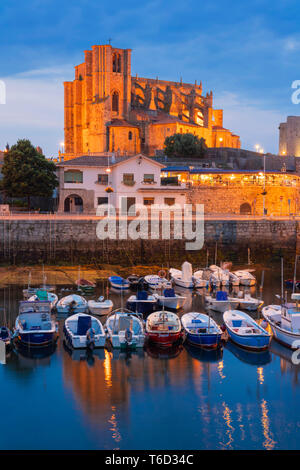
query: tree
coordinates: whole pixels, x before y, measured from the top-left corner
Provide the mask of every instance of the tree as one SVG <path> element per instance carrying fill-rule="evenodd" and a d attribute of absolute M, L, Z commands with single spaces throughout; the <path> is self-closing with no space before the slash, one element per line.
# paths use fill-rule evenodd
<path fill-rule="evenodd" d="M 164 144 L 164 151 L 167 156 L 170 157 L 174 156 L 183 158 L 188 157 L 195 157 L 202 158 L 206 155 L 207 146 L 204 138 L 200 138 L 190 133 L 181 134 L 180 132 L 166 138 Z"/>
<path fill-rule="evenodd" d="M 2 171 L 3 178 L 1 182 L 1 189 L 7 196 L 14 197 L 26 197 L 28 202 L 28 209 L 30 206 L 30 196 L 37 196 L 49 198 L 53 195 L 53 190 L 58 186 L 58 180 L 55 173 L 56 167 L 54 163 L 48 160 L 33 146 L 29 140 L 21 139 L 5 153 Z"/>

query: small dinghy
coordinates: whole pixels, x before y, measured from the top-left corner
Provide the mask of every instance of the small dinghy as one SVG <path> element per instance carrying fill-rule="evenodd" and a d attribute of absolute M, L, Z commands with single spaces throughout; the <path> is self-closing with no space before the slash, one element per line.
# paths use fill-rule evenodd
<path fill-rule="evenodd" d="M 111 311 L 113 307 L 113 303 L 110 299 L 106 299 L 105 300 L 103 296 L 99 296 L 98 300 L 89 300 L 88 303 L 88 308 L 91 314 L 98 315 L 108 315 Z"/>
<path fill-rule="evenodd" d="M 230 297 L 226 291 L 219 291 L 217 292 L 216 293 L 216 298 L 211 295 L 205 295 L 205 299 L 206 307 L 212 310 L 223 313 L 224 312 L 230 308 L 236 309 L 239 305 L 239 299 L 234 297 Z"/>
<path fill-rule="evenodd" d="M 47 291 L 43 289 L 39 289 L 35 292 L 37 293 L 33 295 L 27 300 L 32 301 L 47 300 L 49 301 L 51 305 L 51 309 L 55 309 L 54 308 L 58 300 L 58 297 L 55 293 L 51 292 L 47 292 Z"/>
<path fill-rule="evenodd" d="M 108 279 L 112 287 L 121 291 L 121 290 L 125 290 L 129 289 L 130 285 L 128 281 L 120 276 L 110 276 Z"/>
<path fill-rule="evenodd" d="M 246 310 L 251 311 L 255 311 L 262 307 L 264 303 L 264 301 L 255 298 L 250 295 L 252 294 L 247 293 L 243 294 L 243 291 L 239 291 L 238 295 L 239 303 L 239 307 Z"/>
<path fill-rule="evenodd" d="M 215 287 L 219 287 L 220 285 L 225 286 L 229 286 L 230 282 L 229 276 L 229 272 L 224 270 L 218 266 L 216 265 L 211 265 L 209 268 L 212 272 L 210 280 L 211 284 Z"/>
<path fill-rule="evenodd" d="M 20 343 L 30 347 L 45 347 L 55 343 L 58 337 L 58 326 L 51 316 L 51 305 L 49 301 L 21 301 L 19 305 L 19 314 L 16 319 L 14 337 Z"/>
<path fill-rule="evenodd" d="M 155 296 L 156 295 L 151 295 L 147 293 L 148 292 L 143 290 L 141 291 L 137 291 L 137 294 L 131 296 L 127 299 L 126 306 L 127 309 L 137 313 L 146 314 L 147 314 L 151 313 L 155 311 L 157 307 L 157 300 Z"/>
<path fill-rule="evenodd" d="M 86 314 L 80 313 L 71 316 L 66 319 L 63 330 L 65 343 L 70 347 L 77 349 L 81 348 L 86 349 L 103 348 L 105 344 L 106 337 L 102 323 L 98 319 Z"/>
<path fill-rule="evenodd" d="M 77 284 L 78 289 L 87 294 L 89 293 L 93 293 L 96 287 L 95 283 L 92 282 L 88 280 L 84 279 L 81 278 L 76 281 L 76 286 Z"/>
<path fill-rule="evenodd" d="M 187 297 L 176 294 L 173 288 L 165 288 L 161 294 L 157 293 L 153 294 L 156 299 L 159 305 L 168 309 L 175 310 L 179 309 L 183 307 L 186 301 Z"/>
<path fill-rule="evenodd" d="M 164 277 L 162 277 L 158 275 L 146 275 L 144 278 L 144 280 L 148 285 L 151 289 L 155 290 L 164 287 L 164 285 L 168 284 L 170 282 Z"/>
<path fill-rule="evenodd" d="M 144 346 L 145 338 L 145 334 L 143 321 L 135 314 L 125 309 L 117 309 L 110 314 L 106 321 L 105 326 L 108 336 L 114 348 L 136 349 Z"/>
<path fill-rule="evenodd" d="M 159 311 L 153 313 L 148 316 L 146 323 L 146 334 L 150 342 L 154 343 L 159 346 L 164 347 L 170 347 L 182 337 L 181 329 L 181 325 L 179 317 L 175 313 L 167 311 Z"/>
<path fill-rule="evenodd" d="M 56 307 L 57 312 L 61 314 L 85 313 L 87 309 L 87 302 L 83 297 L 76 294 L 72 294 L 62 298 L 57 302 Z"/>
<path fill-rule="evenodd" d="M 241 285 L 250 286 L 255 285 L 256 283 L 256 278 L 249 272 L 245 270 L 239 270 L 232 273 L 234 274 L 238 277 Z"/>
<path fill-rule="evenodd" d="M 0 329 L 0 341 L 4 343 L 6 348 L 6 350 L 8 350 L 11 344 L 12 334 L 8 327 L 2 326 Z"/>
<path fill-rule="evenodd" d="M 190 312 L 185 314 L 181 317 L 181 321 L 185 332 L 187 341 L 192 344 L 196 346 L 211 349 L 215 349 L 220 346 L 222 333 L 221 329 L 211 317 L 203 313 L 194 312 Z"/>
<path fill-rule="evenodd" d="M 290 348 L 295 349 L 299 348 L 300 334 L 300 294 L 295 293 L 291 295 L 291 299 L 296 301 L 296 303 L 285 303 L 282 305 L 271 305 L 267 306 L 262 309 L 262 314 L 267 323 L 270 325 L 274 338 L 279 342 Z"/>
<path fill-rule="evenodd" d="M 127 277 L 127 280 L 129 283 L 130 288 L 134 290 L 138 289 L 139 283 L 141 278 L 138 276 L 134 274 L 132 274 Z"/>
<path fill-rule="evenodd" d="M 238 310 L 227 310 L 223 316 L 224 322 L 230 338 L 236 344 L 244 348 L 255 351 L 265 350 L 269 347 L 271 336 L 268 332 L 246 313 Z"/>
<path fill-rule="evenodd" d="M 182 264 L 181 271 L 173 268 L 170 269 L 170 274 L 172 279 L 177 286 L 188 289 L 193 289 L 194 287 L 194 282 L 192 268 L 192 264 L 186 261 Z"/>

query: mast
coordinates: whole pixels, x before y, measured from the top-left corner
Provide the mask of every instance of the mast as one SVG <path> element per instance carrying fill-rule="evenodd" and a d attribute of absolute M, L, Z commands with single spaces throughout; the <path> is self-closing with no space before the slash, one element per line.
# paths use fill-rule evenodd
<path fill-rule="evenodd" d="M 293 285 L 293 289 L 292 292 L 294 295 L 295 290 L 296 282 L 297 264 L 298 256 L 296 253 L 295 257 L 294 270 Z"/>

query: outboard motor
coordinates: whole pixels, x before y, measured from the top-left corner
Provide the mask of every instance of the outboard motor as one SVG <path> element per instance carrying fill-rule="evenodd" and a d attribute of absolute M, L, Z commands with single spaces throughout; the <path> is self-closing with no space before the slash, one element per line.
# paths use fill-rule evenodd
<path fill-rule="evenodd" d="M 93 327 L 89 328 L 86 334 L 87 342 L 87 347 L 89 350 L 93 350 L 95 346 L 95 331 Z"/>
<path fill-rule="evenodd" d="M 125 341 L 127 346 L 131 345 L 132 339 L 133 337 L 131 329 L 128 327 L 127 329 L 126 327 L 125 334 Z"/>

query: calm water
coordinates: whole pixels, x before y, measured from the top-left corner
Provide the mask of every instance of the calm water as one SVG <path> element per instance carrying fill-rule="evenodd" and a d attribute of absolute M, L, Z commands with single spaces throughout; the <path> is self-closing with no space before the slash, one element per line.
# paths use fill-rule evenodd
<path fill-rule="evenodd" d="M 100 350 L 91 358 L 87 358 L 84 352 L 76 352 L 71 355 L 64 348 L 61 336 L 56 349 L 50 356 L 33 358 L 24 353 L 11 353 L 5 365 L 0 365 L 0 397 L 2 421 L 5 425 L 0 436 L 0 449 L 300 449 L 300 367 L 291 364 L 291 351 L 273 342 L 270 352 L 257 354 L 244 351 L 229 343 L 222 351 L 205 353 L 200 350 L 183 347 L 164 353 L 154 348 L 130 354 Z M 5 307 L 7 321 L 12 322 L 17 312 L 17 303 L 21 296 L 21 287 L 10 286 L 0 291 L 0 305 Z M 268 303 L 274 302 L 272 291 L 280 292 L 277 268 L 265 272 L 264 300 Z M 202 296 L 195 294 L 189 298 L 185 310 L 202 309 Z M 111 294 L 116 306 L 120 301 L 119 295 Z M 214 317 L 221 324 L 223 315 L 215 313 Z M 64 322 L 59 319 L 61 329 Z"/>

